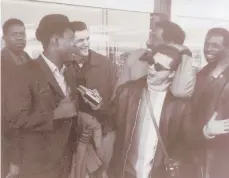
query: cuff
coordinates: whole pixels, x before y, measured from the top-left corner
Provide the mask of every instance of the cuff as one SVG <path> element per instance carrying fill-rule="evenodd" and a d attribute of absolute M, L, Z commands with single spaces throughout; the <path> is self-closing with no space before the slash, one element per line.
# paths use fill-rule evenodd
<path fill-rule="evenodd" d="M 206 132 L 207 126 L 205 125 L 203 129 L 203 133 L 206 139 L 212 139 L 216 137 L 214 136 L 209 136 Z"/>

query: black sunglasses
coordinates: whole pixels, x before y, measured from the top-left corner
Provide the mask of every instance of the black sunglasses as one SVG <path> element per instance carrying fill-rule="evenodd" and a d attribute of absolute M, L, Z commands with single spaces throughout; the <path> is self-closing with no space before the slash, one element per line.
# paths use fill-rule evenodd
<path fill-rule="evenodd" d="M 169 69 L 158 63 L 155 63 L 154 59 L 152 59 L 148 61 L 148 63 L 151 67 L 153 64 L 155 69 L 157 72 L 164 71 L 172 71 L 172 69 Z"/>

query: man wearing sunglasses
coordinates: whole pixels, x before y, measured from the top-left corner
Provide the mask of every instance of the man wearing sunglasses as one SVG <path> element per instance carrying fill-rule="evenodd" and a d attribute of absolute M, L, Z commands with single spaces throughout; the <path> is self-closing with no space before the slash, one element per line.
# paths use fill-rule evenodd
<path fill-rule="evenodd" d="M 116 128 L 116 140 L 114 148 L 114 153 L 109 172 L 111 178 L 160 178 L 165 177 L 166 172 L 164 158 L 165 160 L 165 155 L 162 150 L 160 141 L 156 129 L 159 126 L 159 133 L 163 141 L 169 157 L 174 158 L 178 158 L 190 165 L 184 172 L 180 174 L 180 177 L 193 178 L 198 178 L 195 174 L 195 169 L 190 158 L 194 158 L 193 157 L 187 148 L 186 137 L 188 130 L 189 115 L 187 111 L 189 108 L 189 103 L 186 101 L 173 96 L 170 89 L 171 83 L 181 62 L 179 50 L 171 46 L 165 45 L 159 45 L 155 50 L 155 54 L 148 61 L 148 75 L 137 80 L 128 82 L 120 87 L 114 100 L 116 108 L 114 108 Z M 153 124 L 155 120 L 157 127 Z"/>
<path fill-rule="evenodd" d="M 131 80 L 136 80 L 147 74 L 146 72 L 147 66 L 147 62 L 145 62 L 154 50 L 154 48 L 161 44 L 165 44 L 173 46 L 177 48 L 180 52 L 181 58 L 182 56 L 182 61 L 177 71 L 171 86 L 171 90 L 173 95 L 177 97 L 185 98 L 191 96 L 194 90 L 195 82 L 196 78 L 192 68 L 192 60 L 190 55 L 186 55 L 183 51 L 190 51 L 183 45 L 185 36 L 183 29 L 178 25 L 168 20 L 168 18 L 165 14 L 159 13 L 151 13 L 150 31 L 149 38 L 146 43 L 147 49 L 143 50 L 138 50 L 128 53 L 128 55 L 123 55 L 125 56 L 124 61 L 124 65 L 120 73 L 120 76 L 117 82 L 117 86 L 121 86 L 120 85 Z"/>

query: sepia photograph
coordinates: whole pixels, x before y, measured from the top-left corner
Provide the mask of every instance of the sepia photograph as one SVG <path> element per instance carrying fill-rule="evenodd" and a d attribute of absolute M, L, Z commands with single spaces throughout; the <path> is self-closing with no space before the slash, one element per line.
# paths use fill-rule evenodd
<path fill-rule="evenodd" d="M 1 178 L 7 178 L 229 178 L 229 0 L 0 0 L 1 12 L 1 43 L 1 162 Z"/>

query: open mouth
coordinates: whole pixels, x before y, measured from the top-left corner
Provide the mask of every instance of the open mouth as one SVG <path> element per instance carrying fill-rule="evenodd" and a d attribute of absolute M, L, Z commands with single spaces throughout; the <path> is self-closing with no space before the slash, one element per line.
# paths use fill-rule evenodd
<path fill-rule="evenodd" d="M 87 52 L 88 52 L 88 48 L 81 48 L 82 51 Z"/>
<path fill-rule="evenodd" d="M 210 59 L 215 57 L 215 55 L 211 54 L 206 54 L 207 58 L 211 58 Z"/>
<path fill-rule="evenodd" d="M 24 47 L 26 45 L 23 43 L 19 43 L 14 46 L 20 47 Z"/>

